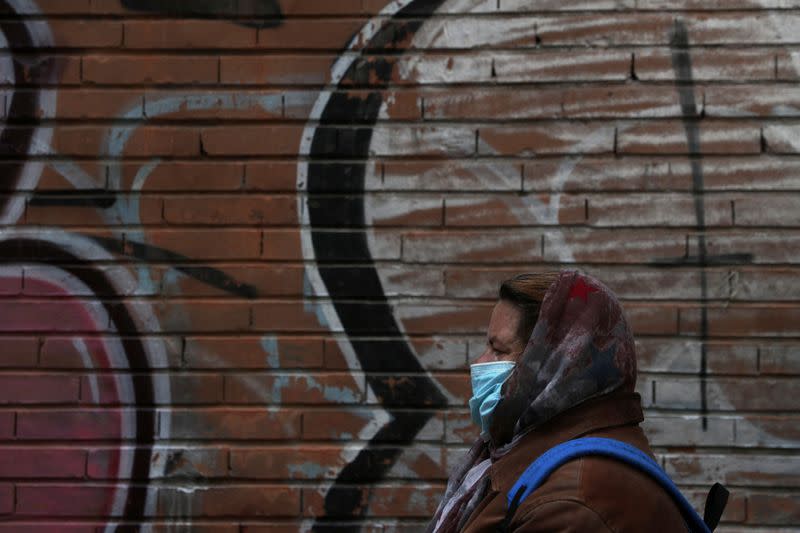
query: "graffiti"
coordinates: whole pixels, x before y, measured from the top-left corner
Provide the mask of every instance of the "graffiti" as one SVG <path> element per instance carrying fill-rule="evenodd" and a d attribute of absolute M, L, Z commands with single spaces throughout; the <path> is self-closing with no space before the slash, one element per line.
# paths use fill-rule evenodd
<path fill-rule="evenodd" d="M 365 232 L 356 232 L 337 236 L 315 228 L 332 225 L 366 229 L 364 198 L 364 180 L 372 130 L 365 129 L 354 137 L 350 128 L 332 126 L 343 113 L 360 124 L 368 125 L 376 122 L 383 99 L 379 88 L 387 86 L 392 72 L 391 63 L 374 67 L 367 77 L 378 88 L 363 99 L 354 99 L 340 91 L 317 101 L 319 127 L 312 128 L 313 138 L 308 148 L 310 161 L 301 165 L 299 183 L 306 183 L 308 222 L 311 226 L 310 237 L 314 257 L 324 257 L 327 250 L 343 247 L 372 262 Z M 398 444 L 409 447 L 431 416 L 430 411 L 400 412 L 395 407 L 422 405 L 427 409 L 446 406 L 445 397 L 433 381 L 429 378 L 408 343 L 402 339 L 381 343 L 381 358 L 370 351 L 370 343 L 352 340 L 349 347 L 355 354 L 360 368 L 367 372 L 368 384 L 390 416 L 390 421 L 381 428 L 339 474 L 325 496 L 325 513 L 314 525 L 313 531 L 326 531 L 326 523 L 340 519 L 364 516 L 361 490 L 351 488 L 352 482 L 379 482 L 394 464 L 402 448 L 387 448 L 383 445 L 389 435 L 403 435 Z M 320 268 L 318 272 L 326 293 L 333 299 L 336 317 L 350 338 L 355 339 L 366 323 L 374 333 L 399 337 L 402 332 L 383 292 L 377 271 L 373 267 L 356 276 L 342 275 L 341 270 Z M 412 33 L 442 4 L 440 0 L 429 2 L 403 2 L 391 20 L 368 38 L 368 48 L 381 49 L 391 40 L 403 39 L 404 34 Z M 326 203 L 314 200 L 323 199 L 340 185 L 355 191 L 360 201 L 343 219 L 331 221 L 326 213 Z M 359 162 L 336 167 L 336 173 L 316 162 L 326 159 L 331 147 L 348 147 L 348 156 Z M 380 301 L 381 305 L 360 307 L 342 303 L 351 293 L 364 291 Z M 359 71 L 359 64 L 350 60 L 334 65 L 343 71 L 339 84 L 348 83 L 365 74 Z M 397 384 L 379 374 L 388 371 L 398 371 L 419 376 Z M 422 20 L 403 21 L 410 13 Z M 353 532 L 361 528 L 353 526 Z"/>
<path fill-rule="evenodd" d="M 280 7 L 276 0 L 147 0 L 122 0 L 122 4 L 128 9 L 155 13 L 178 17 L 212 17 L 218 19 L 228 19 L 235 23 L 258 28 L 272 28 L 280 25 L 282 17 Z"/>
<path fill-rule="evenodd" d="M 187 530 L 199 516 L 226 520 L 237 513 L 208 503 L 228 490 L 242 497 L 242 515 L 290 517 L 305 531 L 361 531 L 383 505 L 387 524 L 425 517 L 456 451 L 474 436 L 464 412 L 464 368 L 475 351 L 485 305 L 495 296 L 494 277 L 534 265 L 592 265 L 594 253 L 610 277 L 641 287 L 639 276 L 660 280 L 663 272 L 691 273 L 700 290 L 666 287 L 664 298 L 697 302 L 701 433 L 695 440 L 716 445 L 712 357 L 709 309 L 717 293 L 715 268 L 754 264 L 754 253 L 710 253 L 714 215 L 707 210 L 709 172 L 701 148 L 701 114 L 687 25 L 678 19 L 664 47 L 671 97 L 657 84 L 639 88 L 630 54 L 618 47 L 578 47 L 547 39 L 575 14 L 547 13 L 517 18 L 493 15 L 504 4 L 477 0 L 397 0 L 368 21 L 326 15 L 326 22 L 348 24 L 349 40 L 319 47 L 327 54 L 307 79 L 324 80 L 324 87 L 286 88 L 286 79 L 269 71 L 254 90 L 166 88 L 119 97 L 119 107 L 101 122 L 97 167 L 58 155 L 59 129 L 39 127 L 55 117 L 58 90 L 39 90 L 58 84 L 61 64 L 47 57 L 32 59 L 31 49 L 52 48 L 53 38 L 43 15 L 1 27 L 11 60 L 0 58 L 8 116 L 0 145 L 13 164 L 0 199 L 5 227 L 0 235 L 0 293 L 8 295 L 0 309 L 9 334 L 14 326 L 40 344 L 36 358 L 74 357 L 73 367 L 64 373 L 63 402 L 97 417 L 70 426 L 66 407 L 46 418 L 11 419 L 15 437 L 92 442 L 92 480 L 104 487 L 88 500 L 85 515 L 108 531 L 158 519 Z M 168 219 L 169 209 L 197 190 L 159 190 L 156 175 L 195 156 L 128 157 L 146 126 L 181 123 L 180 128 L 212 131 L 229 117 L 242 122 L 265 117 L 285 128 L 289 151 L 249 157 L 214 152 L 200 133 L 198 158 L 240 165 L 219 197 L 253 197 L 271 206 L 269 196 L 291 196 L 275 232 L 265 226 L 271 207 L 247 207 L 261 215 L 233 217 L 229 225 L 247 236 L 240 255 L 205 253 L 234 244 L 202 205 L 204 219 Z M 691 206 L 683 216 L 697 243 L 697 253 L 667 253 L 642 230 L 631 242 L 594 242 L 584 236 L 625 226 L 647 227 L 613 203 L 641 208 L 625 194 L 672 188 L 663 185 L 680 164 L 689 169 Z M 122 0 L 120 4 L 141 20 L 212 19 L 268 32 L 286 22 L 279 1 L 169 2 Z M 626 135 L 648 120 L 665 116 L 681 125 L 689 152 L 636 166 L 644 159 L 618 153 Z M 285 510 L 254 499 L 251 481 L 263 477 L 280 485 Z M 290 169 L 287 187 L 251 187 L 260 164 L 267 183 L 274 163 Z M 49 211 L 67 219 L 90 212 L 74 231 L 35 218 Z M 395 490 L 418 490 L 400 507 L 390 507 Z M 7 0 L 4 10 L 32 12 L 32 2 Z M 68 508 L 68 492 L 46 494 L 55 508 Z M 653 290 L 623 288 L 632 300 L 651 298 Z M 650 227 L 671 226 L 666 216 L 648 213 Z M 182 242 L 191 231 L 204 232 L 208 242 Z M 211 449 L 204 440 L 224 442 L 236 441 L 228 450 Z M 37 185 L 45 172 L 63 188 Z M 32 298 L 44 306 L 38 314 L 26 302 Z M 56 418 L 65 429 L 49 435 Z M 158 240 L 163 229 L 179 237 Z M 766 434 L 756 421 L 749 433 Z M 395 489 L 395 479 L 415 481 Z"/>
<path fill-rule="evenodd" d="M 699 116 L 695 98 L 688 34 L 685 24 L 677 18 L 671 40 L 672 61 L 686 134 L 692 178 L 692 188 L 697 225 L 697 256 L 655 260 L 655 264 L 675 266 L 689 264 L 697 265 L 700 270 L 700 368 L 699 372 L 702 425 L 703 430 L 707 430 L 708 424 L 707 415 L 708 411 L 706 386 L 707 373 L 708 311 L 708 290 L 707 269 L 709 265 L 721 266 L 746 264 L 752 262 L 752 254 L 744 253 L 710 256 L 707 252 L 702 156 L 700 145 Z"/>
<path fill-rule="evenodd" d="M 277 0 L 205 0 L 201 1 L 183 0 L 122 0 L 122 5 L 131 10 L 142 11 L 167 15 L 175 17 L 201 17 L 228 18 L 237 24 L 259 28 L 273 28 L 281 24 L 281 10 Z"/>
<path fill-rule="evenodd" d="M 53 132 L 48 128 L 41 128 L 36 123 L 12 127 L 7 125 L 22 118 L 34 116 L 33 110 L 38 107 L 43 110 L 43 119 L 53 115 L 55 103 L 54 94 L 44 91 L 35 91 L 38 86 L 54 83 L 60 74 L 60 66 L 55 59 L 17 54 L 16 50 L 44 48 L 52 44 L 52 36 L 46 22 L 27 20 L 20 24 L 12 18 L 0 22 L 0 45 L 4 44 L 13 52 L 0 62 L 0 79 L 12 88 L 3 90 L 6 100 L 6 122 L 0 132 L 0 153 L 7 156 L 22 156 L 39 153 L 42 146 L 48 146 Z M 5 167 L 4 178 L 0 187 L 0 222 L 7 223 L 16 221 L 24 208 L 24 198 L 7 194 L 19 189 L 33 189 L 42 171 L 42 163 L 24 160 L 15 160 Z M 26 5 L 24 1 L 5 0 L 0 3 L 0 13 L 17 13 L 19 4 Z M 35 90 L 26 93 L 14 89 L 18 85 L 29 85 Z"/>

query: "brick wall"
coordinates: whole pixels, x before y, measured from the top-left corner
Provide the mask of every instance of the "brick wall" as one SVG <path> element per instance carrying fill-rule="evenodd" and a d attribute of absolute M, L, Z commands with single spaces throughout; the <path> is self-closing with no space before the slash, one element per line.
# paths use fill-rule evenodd
<path fill-rule="evenodd" d="M 479 353 L 499 282 L 519 272 L 568 266 L 581 268 L 607 282 L 621 296 L 638 341 L 639 378 L 648 435 L 665 468 L 699 507 L 710 483 L 721 481 L 733 491 L 721 531 L 788 531 L 800 526 L 800 343 L 800 88 L 800 2 L 789 0 L 296 0 L 1 0 L 0 109 L 2 113 L 0 221 L 0 531 L 100 531 L 146 523 L 155 531 L 418 531 L 434 511 L 449 469 L 475 436 L 466 410 L 468 361 Z"/>

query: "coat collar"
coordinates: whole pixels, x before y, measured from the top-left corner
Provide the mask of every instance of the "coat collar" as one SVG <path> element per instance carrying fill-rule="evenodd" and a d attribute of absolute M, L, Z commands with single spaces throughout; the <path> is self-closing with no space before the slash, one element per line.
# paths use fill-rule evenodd
<path fill-rule="evenodd" d="M 491 486 L 493 490 L 502 491 L 508 490 L 527 467 L 544 452 L 558 444 L 604 428 L 629 424 L 637 424 L 644 419 L 641 404 L 641 398 L 638 393 L 617 390 L 599 397 L 585 401 L 559 414 L 549 421 L 524 435 L 512 449 L 500 457 L 494 458 L 490 468 Z"/>

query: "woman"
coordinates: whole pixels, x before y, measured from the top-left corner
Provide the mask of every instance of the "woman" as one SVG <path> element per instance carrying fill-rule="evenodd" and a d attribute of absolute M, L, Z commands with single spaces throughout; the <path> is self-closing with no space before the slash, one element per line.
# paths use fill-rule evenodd
<path fill-rule="evenodd" d="M 507 513 L 506 495 L 523 471 L 543 452 L 564 441 L 586 436 L 614 438 L 628 443 L 654 457 L 639 423 L 643 420 L 640 395 L 634 391 L 636 380 L 634 341 L 617 298 L 604 284 L 585 274 L 570 270 L 552 273 L 524 274 L 503 282 L 490 319 L 487 348 L 471 368 L 473 391 L 470 407 L 473 419 L 481 428 L 481 435 L 450 479 L 442 501 L 427 530 L 434 533 L 495 531 Z M 687 531 L 679 510 L 667 493 L 644 473 L 614 459 L 592 456 L 573 460 L 556 469 L 538 489 L 522 502 L 510 521 L 510 532 L 672 532 Z"/>

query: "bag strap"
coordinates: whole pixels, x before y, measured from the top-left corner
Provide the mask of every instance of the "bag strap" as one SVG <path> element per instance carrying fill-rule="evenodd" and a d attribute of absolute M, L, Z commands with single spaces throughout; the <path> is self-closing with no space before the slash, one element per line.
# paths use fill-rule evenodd
<path fill-rule="evenodd" d="M 575 458 L 587 455 L 599 455 L 617 459 L 634 466 L 647 474 L 664 488 L 678 505 L 690 532 L 695 533 L 710 533 L 716 526 L 727 502 L 728 491 L 718 483 L 713 486 L 706 502 L 705 521 L 699 515 L 664 471 L 651 457 L 632 445 L 613 439 L 598 437 L 585 437 L 564 442 L 548 450 L 532 463 L 519 478 L 507 495 L 508 511 L 500 527 L 500 531 L 506 531 L 517 508 L 522 501 L 544 482 L 551 473 L 565 463 Z"/>

